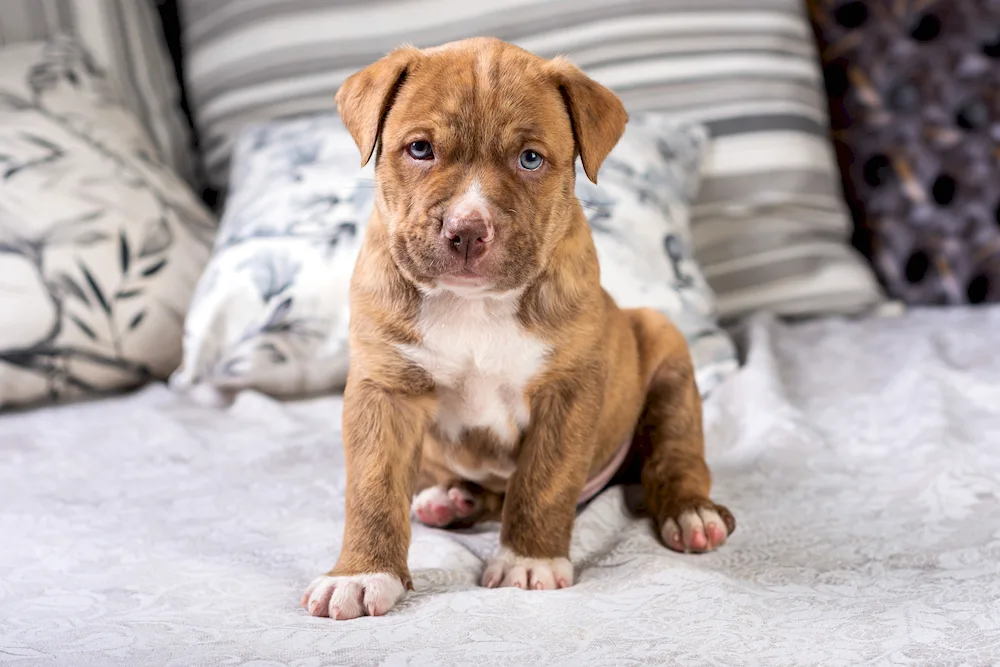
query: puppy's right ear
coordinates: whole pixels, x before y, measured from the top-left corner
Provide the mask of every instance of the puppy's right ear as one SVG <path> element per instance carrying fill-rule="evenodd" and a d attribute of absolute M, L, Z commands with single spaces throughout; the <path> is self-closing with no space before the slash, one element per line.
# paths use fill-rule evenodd
<path fill-rule="evenodd" d="M 358 146 L 362 159 L 362 166 L 366 165 L 373 154 L 385 117 L 391 106 L 394 97 L 408 70 L 421 54 L 419 49 L 407 46 L 397 49 L 373 64 L 349 77 L 338 90 L 335 97 L 339 115 Z"/>

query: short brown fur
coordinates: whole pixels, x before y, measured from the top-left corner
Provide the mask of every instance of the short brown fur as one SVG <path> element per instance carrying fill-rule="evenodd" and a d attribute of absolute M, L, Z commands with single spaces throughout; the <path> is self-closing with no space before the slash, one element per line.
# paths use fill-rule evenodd
<path fill-rule="evenodd" d="M 679 331 L 662 315 L 648 310 L 620 310 L 601 287 L 597 256 L 589 227 L 574 193 L 573 163 L 579 155 L 591 180 L 625 128 L 627 116 L 618 98 L 564 60 L 546 61 L 498 40 L 476 39 L 425 51 L 405 47 L 350 78 L 337 94 L 338 108 L 365 161 L 376 151 L 377 203 L 352 282 L 351 363 L 344 404 L 344 442 L 348 472 L 344 547 L 332 576 L 390 571 L 409 587 L 410 498 L 417 489 L 434 484 L 466 484 L 485 500 L 479 519 L 502 517 L 501 543 L 523 557 L 567 557 L 578 497 L 587 479 L 604 466 L 629 438 L 642 459 L 641 479 L 646 502 L 658 529 L 686 509 L 716 508 L 731 533 L 735 526 L 728 511 L 709 500 L 710 476 L 704 457 L 700 401 L 688 348 Z M 416 322 L 424 294 L 443 270 L 433 220 L 443 218 L 448 203 L 474 176 L 497 211 L 495 248 L 481 268 L 498 291 L 521 290 L 516 317 L 524 331 L 549 344 L 545 363 L 525 391 L 531 417 L 513 449 L 500 446 L 489 432 L 467 431 L 457 455 L 465 467 L 514 468 L 508 479 L 499 474 L 472 485 L 450 470 L 434 422 L 439 398 L 433 377 L 398 350 L 421 342 Z M 545 173 L 523 175 L 509 164 L 526 144 L 545 154 Z M 415 137 L 427 137 L 441 154 L 430 167 L 408 161 L 403 153 Z"/>

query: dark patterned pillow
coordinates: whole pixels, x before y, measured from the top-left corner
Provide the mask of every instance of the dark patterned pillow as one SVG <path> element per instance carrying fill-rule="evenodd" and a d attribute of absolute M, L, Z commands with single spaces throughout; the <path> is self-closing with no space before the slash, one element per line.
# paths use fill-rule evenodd
<path fill-rule="evenodd" d="M 836 144 L 848 196 L 858 224 L 857 244 L 868 253 L 891 295 L 911 303 L 928 304 L 1000 301 L 1000 0 L 930 0 L 899 2 L 864 2 L 856 0 L 808 0 L 822 50 Z"/>

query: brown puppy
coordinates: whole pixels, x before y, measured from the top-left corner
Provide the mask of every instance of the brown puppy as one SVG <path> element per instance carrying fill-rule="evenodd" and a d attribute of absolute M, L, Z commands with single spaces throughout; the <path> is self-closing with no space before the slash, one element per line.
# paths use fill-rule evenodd
<path fill-rule="evenodd" d="M 347 470 L 346 525 L 342 552 L 334 570 L 311 583 L 302 601 L 312 614 L 340 619 L 385 614 L 412 585 L 407 563 L 412 495 L 418 517 L 433 525 L 460 525 L 488 517 L 501 517 L 500 550 L 485 569 L 482 585 L 550 589 L 573 584 L 573 568 L 567 558 L 577 502 L 597 491 L 620 464 L 630 444 L 640 464 L 645 503 L 668 548 L 703 552 L 720 546 L 735 527 L 730 513 L 709 499 L 710 477 L 703 455 L 701 406 L 687 343 L 667 319 L 650 310 L 621 311 L 601 288 L 597 256 L 588 224 L 574 193 L 574 163 L 578 155 L 591 181 L 622 133 L 628 117 L 618 98 L 563 59 L 547 61 L 497 39 L 472 39 L 426 50 L 404 47 L 348 79 L 337 94 L 338 109 L 366 164 L 376 150 L 376 205 L 352 281 L 351 364 L 344 402 L 343 431 Z"/>

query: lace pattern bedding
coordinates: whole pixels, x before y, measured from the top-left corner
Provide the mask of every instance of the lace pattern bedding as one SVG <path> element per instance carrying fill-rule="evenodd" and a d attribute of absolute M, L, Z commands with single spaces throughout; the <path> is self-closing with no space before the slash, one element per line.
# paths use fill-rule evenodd
<path fill-rule="evenodd" d="M 621 488 L 604 492 L 578 516 L 573 552 L 580 583 L 567 591 L 482 590 L 474 583 L 497 538 L 494 528 L 457 535 L 415 526 L 411 563 L 418 591 L 385 618 L 339 623 L 310 617 L 296 606 L 304 584 L 334 561 L 342 525 L 343 460 L 337 445 L 339 402 L 332 398 L 287 405 L 248 391 L 223 412 L 194 406 L 155 385 L 131 397 L 3 415 L 0 425 L 0 662 L 28 666 L 185 665 L 504 665 L 714 664 L 723 665 L 996 664 L 1000 657 L 1000 358 L 994 352 L 1000 309 L 913 312 L 902 318 L 855 322 L 829 321 L 789 327 L 763 318 L 752 323 L 747 367 L 714 392 L 706 406 L 707 434 L 719 500 L 736 511 L 740 527 L 724 550 L 708 556 L 678 556 L 659 546 L 646 523 L 628 518 Z"/>

